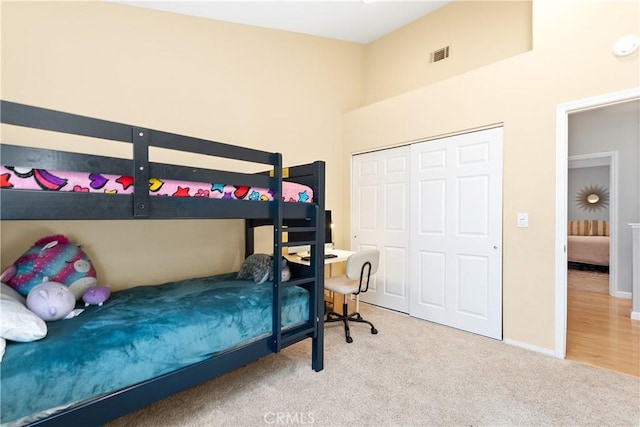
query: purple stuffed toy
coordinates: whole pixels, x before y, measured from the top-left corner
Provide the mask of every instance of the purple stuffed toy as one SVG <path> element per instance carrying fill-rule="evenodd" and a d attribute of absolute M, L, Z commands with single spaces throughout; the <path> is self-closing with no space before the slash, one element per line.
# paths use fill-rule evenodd
<path fill-rule="evenodd" d="M 102 306 L 105 301 L 109 298 L 110 294 L 110 290 L 109 286 L 94 286 L 90 288 L 83 294 L 82 298 L 85 303 L 85 306 L 94 305 Z"/>
<path fill-rule="evenodd" d="M 75 307 L 76 301 L 75 295 L 65 285 L 55 282 L 45 282 L 32 288 L 28 294 L 26 300 L 26 306 L 39 317 L 46 321 L 53 321 L 75 316 L 73 312 Z"/>

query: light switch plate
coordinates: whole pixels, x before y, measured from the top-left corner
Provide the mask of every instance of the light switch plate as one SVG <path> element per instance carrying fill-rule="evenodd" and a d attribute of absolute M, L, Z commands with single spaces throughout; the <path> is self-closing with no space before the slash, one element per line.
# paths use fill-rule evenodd
<path fill-rule="evenodd" d="M 518 227 L 524 228 L 528 227 L 528 213 L 518 213 L 517 216 L 517 223 Z"/>

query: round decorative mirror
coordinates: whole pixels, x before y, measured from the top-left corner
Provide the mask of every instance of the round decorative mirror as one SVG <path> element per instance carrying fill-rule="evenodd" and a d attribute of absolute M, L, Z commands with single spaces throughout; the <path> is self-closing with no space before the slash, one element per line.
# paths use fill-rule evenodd
<path fill-rule="evenodd" d="M 587 196 L 587 201 L 592 204 L 596 203 L 600 200 L 600 196 L 598 194 L 592 193 Z"/>
<path fill-rule="evenodd" d="M 598 185 L 594 186 L 588 186 L 580 190 L 575 198 L 576 203 L 581 209 L 589 211 L 596 211 L 601 209 L 605 209 L 608 205 L 609 199 L 609 194 L 607 189 Z"/>

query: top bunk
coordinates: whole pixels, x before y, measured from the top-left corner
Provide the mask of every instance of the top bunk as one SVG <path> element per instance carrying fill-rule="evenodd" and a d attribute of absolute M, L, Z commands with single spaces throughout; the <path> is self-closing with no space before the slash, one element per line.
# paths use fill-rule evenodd
<path fill-rule="evenodd" d="M 0 108 L 2 124 L 21 128 L 28 128 L 46 132 L 11 133 L 19 135 L 19 146 L 3 140 L 0 146 L 0 216 L 1 220 L 57 219 L 69 220 L 90 219 L 245 219 L 264 224 L 283 224 L 288 219 L 315 218 L 324 210 L 324 162 L 318 161 L 308 164 L 283 168 L 281 154 L 243 147 L 21 104 L 2 100 Z M 130 158 L 123 158 L 50 149 L 46 136 L 52 132 L 72 136 L 88 137 L 92 144 L 114 142 L 130 144 Z M 222 158 L 245 162 L 258 172 L 241 172 L 208 167 L 223 163 Z M 151 160 L 159 151 L 166 150 L 163 157 L 197 159 L 196 166 Z"/>

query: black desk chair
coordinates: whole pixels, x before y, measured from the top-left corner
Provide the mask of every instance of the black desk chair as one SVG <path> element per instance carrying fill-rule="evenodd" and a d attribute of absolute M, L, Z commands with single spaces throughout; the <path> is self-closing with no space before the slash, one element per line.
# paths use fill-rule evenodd
<path fill-rule="evenodd" d="M 345 334 L 347 343 L 353 342 L 350 333 L 349 322 L 367 323 L 371 328 L 372 335 L 379 333 L 372 323 L 362 318 L 359 312 L 354 312 L 348 315 L 348 295 L 352 294 L 357 295 L 361 293 L 367 292 L 371 275 L 376 274 L 379 263 L 379 250 L 374 249 L 357 252 L 349 256 L 346 262 L 345 274 L 341 276 L 325 278 L 324 288 L 344 295 L 342 314 L 331 312 L 328 313 L 325 322 L 333 322 L 342 321 L 344 324 Z"/>

